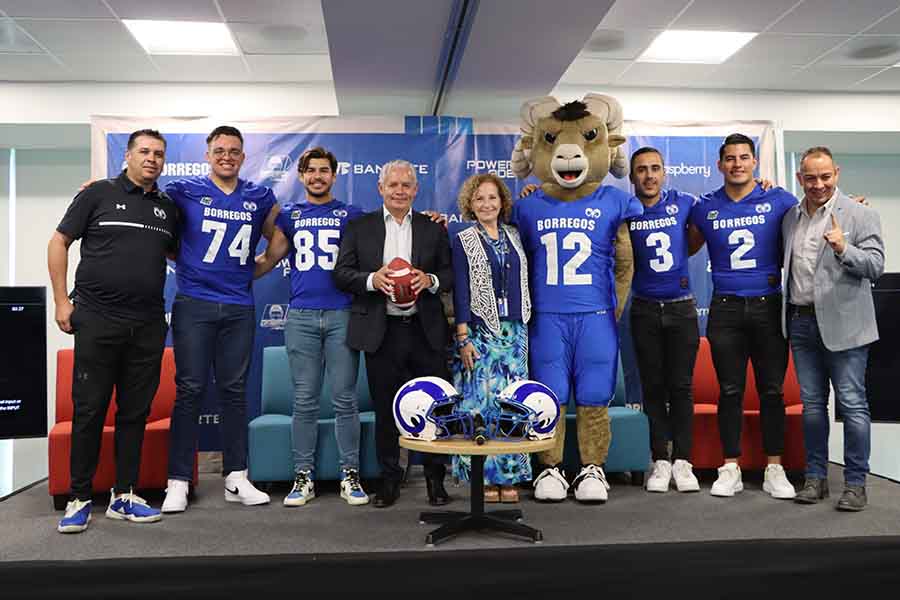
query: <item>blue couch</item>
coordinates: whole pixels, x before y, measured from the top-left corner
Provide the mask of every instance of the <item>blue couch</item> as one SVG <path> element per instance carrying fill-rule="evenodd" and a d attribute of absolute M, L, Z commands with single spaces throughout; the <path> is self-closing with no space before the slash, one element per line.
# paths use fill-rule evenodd
<path fill-rule="evenodd" d="M 286 350 L 282 347 L 266 347 L 263 352 L 261 414 L 249 423 L 249 478 L 256 482 L 292 481 L 294 477 L 291 444 L 291 419 L 293 400 L 293 388 Z M 626 407 L 624 383 L 620 365 L 615 398 L 610 409 L 613 433 L 613 438 L 606 467 L 607 472 L 644 472 L 648 467 L 650 458 L 648 422 L 644 414 Z M 315 477 L 319 480 L 340 480 L 339 458 L 334 433 L 334 414 L 330 399 L 331 395 L 326 379 L 321 398 L 316 457 Z M 357 389 L 360 412 L 361 433 L 360 448 L 360 470 L 362 478 L 378 478 L 380 473 L 375 453 L 374 415 L 364 363 L 361 358 Z M 567 412 L 567 437 L 564 458 L 566 473 L 575 476 L 579 468 L 574 400 L 570 400 Z M 414 457 L 411 462 L 418 462 Z"/>

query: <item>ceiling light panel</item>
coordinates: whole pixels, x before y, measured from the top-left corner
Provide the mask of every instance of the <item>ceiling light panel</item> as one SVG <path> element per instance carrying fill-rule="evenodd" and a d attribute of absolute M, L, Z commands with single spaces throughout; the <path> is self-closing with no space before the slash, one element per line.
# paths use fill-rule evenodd
<path fill-rule="evenodd" d="M 149 54 L 160 55 L 215 55 L 236 56 L 240 53 L 226 24 L 210 22 L 137 20 L 123 20 L 123 22 L 138 42 Z"/>
<path fill-rule="evenodd" d="M 757 33 L 747 32 L 669 30 L 660 33 L 637 60 L 641 62 L 709 64 L 721 64 L 755 37 Z"/>

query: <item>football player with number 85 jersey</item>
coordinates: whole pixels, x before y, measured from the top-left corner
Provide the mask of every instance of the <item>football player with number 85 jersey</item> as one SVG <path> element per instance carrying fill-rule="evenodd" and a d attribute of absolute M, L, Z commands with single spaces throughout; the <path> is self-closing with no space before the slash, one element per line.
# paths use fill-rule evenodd
<path fill-rule="evenodd" d="M 298 176 L 305 189 L 306 202 L 286 203 L 276 219 L 276 231 L 265 253 L 257 258 L 256 277 L 262 276 L 289 252 L 291 272 L 291 300 L 285 331 L 285 342 L 295 391 L 292 418 L 292 438 L 295 481 L 284 501 L 284 506 L 302 506 L 315 497 L 314 479 L 319 409 L 323 372 L 328 374 L 335 414 L 335 432 L 342 472 L 341 495 L 350 505 L 368 504 L 369 499 L 359 481 L 359 445 L 360 429 L 356 388 L 360 353 L 347 345 L 346 338 L 352 296 L 337 289 L 332 277 L 344 228 L 347 222 L 363 214 L 361 209 L 335 199 L 331 192 L 337 173 L 337 160 L 332 152 L 317 146 L 304 152 L 298 161 Z"/>
<path fill-rule="evenodd" d="M 783 383 L 788 362 L 788 347 L 781 330 L 781 272 L 782 260 L 781 221 L 786 212 L 799 202 L 795 197 L 781 188 L 763 189 L 753 178 L 757 162 L 754 142 L 747 136 L 738 133 L 727 136 L 720 148 L 718 166 L 724 177 L 724 186 L 702 197 L 690 212 L 691 235 L 697 239 L 705 239 L 709 253 L 714 289 L 709 311 L 707 335 L 720 388 L 718 422 L 725 461 L 711 490 L 711 495 L 729 497 L 743 490 L 739 459 L 741 455 L 741 432 L 747 360 L 752 362 L 759 395 L 763 448 L 768 458 L 762 489 L 775 498 L 794 498 L 795 492 L 780 464 L 784 446 L 785 412 L 783 397 Z"/>
<path fill-rule="evenodd" d="M 176 366 L 176 399 L 172 416 L 167 494 L 161 510 L 168 513 L 185 511 L 188 501 L 188 483 L 192 478 L 200 406 L 212 367 L 220 402 L 226 501 L 252 505 L 269 503 L 269 496 L 254 487 L 247 477 L 247 426 L 245 384 L 253 346 L 256 323 L 252 287 L 255 249 L 262 235 L 271 240 L 278 205 L 272 191 L 238 177 L 244 158 L 242 133 L 234 127 L 220 125 L 208 135 L 206 157 L 212 170 L 209 175 L 170 182 L 165 189 L 178 206 L 181 215 L 180 246 L 176 260 L 178 292 L 173 305 L 171 322 Z"/>

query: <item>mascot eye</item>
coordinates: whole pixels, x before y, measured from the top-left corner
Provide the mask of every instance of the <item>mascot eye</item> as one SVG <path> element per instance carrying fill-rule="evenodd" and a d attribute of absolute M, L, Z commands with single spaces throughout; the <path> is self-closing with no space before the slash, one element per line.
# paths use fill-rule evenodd
<path fill-rule="evenodd" d="M 599 129 L 595 128 L 590 130 L 583 133 L 583 137 L 588 141 L 594 140 L 597 136 L 598 134 L 598 130 Z"/>
<path fill-rule="evenodd" d="M 557 136 L 551 133 L 548 132 L 544 134 L 544 138 L 547 143 L 552 144 L 556 141 Z"/>

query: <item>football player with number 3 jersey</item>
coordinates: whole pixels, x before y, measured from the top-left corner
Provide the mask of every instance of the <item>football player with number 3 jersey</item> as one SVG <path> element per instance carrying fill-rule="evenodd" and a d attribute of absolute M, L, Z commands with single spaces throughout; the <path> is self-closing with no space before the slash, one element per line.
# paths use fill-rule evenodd
<path fill-rule="evenodd" d="M 718 165 L 726 185 L 702 198 L 692 209 L 690 219 L 692 235 L 705 239 L 709 253 L 714 287 L 708 319 L 707 334 L 720 387 L 718 422 L 725 461 L 711 490 L 711 495 L 729 497 L 743 490 L 740 467 L 742 410 L 747 360 L 752 362 L 759 396 L 763 445 L 768 461 L 764 476 L 763 490 L 776 498 L 794 498 L 795 492 L 780 464 L 784 446 L 784 420 L 783 383 L 788 361 L 787 343 L 781 332 L 781 224 L 783 215 L 799 201 L 780 187 L 765 191 L 752 179 L 757 163 L 753 141 L 740 133 L 727 136 L 720 148 Z"/>
<path fill-rule="evenodd" d="M 226 501 L 252 505 L 269 503 L 269 496 L 254 487 L 247 477 L 247 425 L 245 384 L 252 351 L 256 324 L 252 287 L 255 249 L 262 235 L 271 238 L 278 206 L 272 190 L 238 178 L 244 158 L 242 133 L 234 127 L 220 125 L 207 136 L 207 159 L 211 167 L 211 175 L 172 182 L 166 186 L 166 191 L 178 205 L 181 214 L 180 245 L 176 262 L 178 290 L 173 306 L 171 323 L 176 366 L 176 399 L 172 415 L 167 492 L 161 511 L 168 513 L 185 511 L 188 503 L 189 484 L 193 476 L 199 412 L 211 369 L 215 368 L 214 377 L 220 401 Z"/>
<path fill-rule="evenodd" d="M 631 332 L 640 375 L 644 409 L 649 421 L 653 465 L 646 483 L 647 491 L 664 493 L 674 478 L 678 491 L 691 493 L 700 489 L 691 464 L 693 413 L 692 382 L 694 365 L 699 344 L 698 322 L 695 299 L 691 290 L 688 266 L 689 250 L 687 225 L 690 213 L 697 200 L 694 196 L 664 187 L 665 173 L 662 154 L 654 148 L 644 146 L 631 156 L 630 177 L 637 197 L 644 206 L 643 214 L 628 221 L 634 259 L 634 272 L 630 318 Z M 668 440 L 672 439 L 672 452 L 670 457 Z"/>
<path fill-rule="evenodd" d="M 292 421 L 292 436 L 295 479 L 292 489 L 284 499 L 284 506 L 302 506 L 315 497 L 315 455 L 323 371 L 328 374 L 335 414 L 335 433 L 342 472 L 341 497 L 351 505 L 367 504 L 369 500 L 359 480 L 359 443 L 360 429 L 356 388 L 360 353 L 345 344 L 352 296 L 337 289 L 332 278 L 344 228 L 347 222 L 363 214 L 361 209 L 335 199 L 332 194 L 337 168 L 335 155 L 318 146 L 303 153 L 298 162 L 299 177 L 305 188 L 306 202 L 285 204 L 276 221 L 276 231 L 265 253 L 257 258 L 256 276 L 262 276 L 288 253 L 291 267 L 291 300 L 285 331 L 285 340 L 295 392 Z"/>

